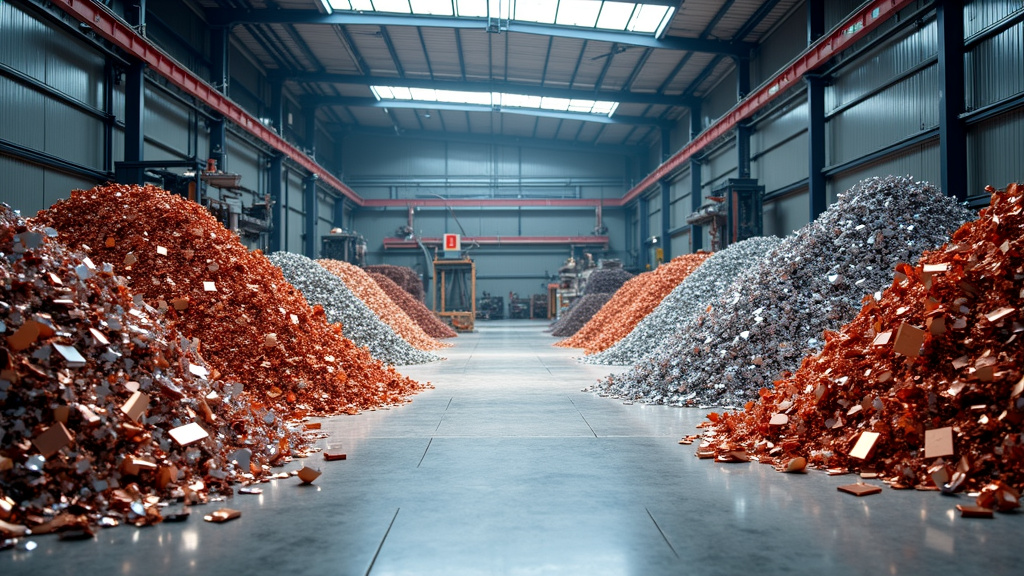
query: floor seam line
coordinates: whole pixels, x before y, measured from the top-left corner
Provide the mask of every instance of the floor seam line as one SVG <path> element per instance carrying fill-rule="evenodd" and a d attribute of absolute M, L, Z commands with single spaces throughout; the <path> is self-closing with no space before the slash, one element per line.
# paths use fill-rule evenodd
<path fill-rule="evenodd" d="M 432 443 L 433 437 L 431 437 L 426 448 L 425 449 L 423 454 L 422 455 L 420 460 L 417 465 L 417 468 L 419 468 L 425 458 L 426 454 L 430 447 Z"/>
<path fill-rule="evenodd" d="M 566 396 L 577 411 L 596 439 L 598 436 L 583 414 L 575 404 L 571 397 Z"/>
<path fill-rule="evenodd" d="M 399 507 L 395 513 L 377 549 L 365 574 L 365 576 L 369 576 L 372 570 L 381 550 L 400 511 Z"/>
<path fill-rule="evenodd" d="M 645 510 L 659 532 L 665 542 L 677 559 L 679 558 L 679 555 L 670 542 L 665 533 L 655 519 L 649 509 L 645 505 Z"/>

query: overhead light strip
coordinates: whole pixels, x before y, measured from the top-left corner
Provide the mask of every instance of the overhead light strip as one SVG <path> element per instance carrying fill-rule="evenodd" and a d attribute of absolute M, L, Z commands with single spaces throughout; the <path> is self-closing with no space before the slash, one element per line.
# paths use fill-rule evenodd
<path fill-rule="evenodd" d="M 495 110 L 506 108 L 546 110 L 581 113 L 612 117 L 619 104 L 618 102 L 545 97 L 495 92 L 478 92 L 383 86 L 371 86 L 370 88 L 375 98 L 380 101 L 422 102 L 428 109 L 430 103 L 443 103 L 466 104 L 489 106 Z"/>

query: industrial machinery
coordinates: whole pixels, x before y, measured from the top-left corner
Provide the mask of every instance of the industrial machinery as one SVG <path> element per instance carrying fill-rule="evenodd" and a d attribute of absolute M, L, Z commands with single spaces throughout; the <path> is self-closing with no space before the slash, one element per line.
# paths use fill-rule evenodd
<path fill-rule="evenodd" d="M 514 292 L 510 292 L 509 297 L 510 301 L 509 306 L 509 319 L 530 319 L 530 301 L 526 298 L 521 298 Z"/>
<path fill-rule="evenodd" d="M 475 264 L 469 257 L 461 259 L 437 259 L 433 260 L 434 274 L 432 280 L 433 310 L 437 316 L 448 323 L 456 330 L 462 332 L 473 331 L 476 313 L 475 285 L 476 279 Z"/>
<path fill-rule="evenodd" d="M 571 305 L 574 300 L 583 295 L 587 279 L 596 266 L 591 254 L 586 253 L 583 258 L 577 260 L 571 255 L 559 269 L 558 274 L 558 287 L 556 293 L 555 311 L 558 318 Z"/>
<path fill-rule="evenodd" d="M 476 319 L 495 320 L 504 319 L 504 299 L 500 296 L 491 296 L 486 290 L 478 300 L 475 315 Z"/>
<path fill-rule="evenodd" d="M 216 162 L 211 159 L 204 164 L 196 160 L 119 162 L 115 163 L 115 173 L 117 181 L 144 184 L 150 183 L 202 205 L 227 228 L 258 247 L 265 248 L 268 235 L 273 227 L 271 208 L 273 203 L 268 194 L 261 196 L 255 191 L 240 185 L 241 175 L 217 171 Z M 220 189 L 219 198 L 207 194 L 207 187 Z M 247 194 L 256 200 L 249 206 L 244 206 L 243 197 Z"/>
<path fill-rule="evenodd" d="M 321 249 L 320 254 L 322 258 L 342 261 L 359 266 L 364 266 L 367 244 L 365 238 L 357 232 L 349 232 L 339 228 L 333 228 L 329 234 L 321 237 Z"/>
<path fill-rule="evenodd" d="M 549 318 L 548 294 L 535 294 L 531 296 L 530 305 L 530 319 L 545 319 Z"/>
<path fill-rule="evenodd" d="M 702 205 L 700 209 L 686 218 L 687 224 L 708 226 L 712 244 L 711 251 L 716 251 L 742 240 L 763 235 L 763 211 L 762 200 L 765 186 L 759 186 L 756 179 L 729 179 L 713 190 L 713 195 L 708 197 L 709 202 Z"/>

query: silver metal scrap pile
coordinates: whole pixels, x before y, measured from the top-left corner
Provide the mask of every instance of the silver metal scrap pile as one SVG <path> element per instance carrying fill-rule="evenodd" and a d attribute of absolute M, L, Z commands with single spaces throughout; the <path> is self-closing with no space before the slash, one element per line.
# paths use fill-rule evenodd
<path fill-rule="evenodd" d="M 584 288 L 584 295 L 576 300 L 564 311 L 559 319 L 550 326 L 549 330 L 554 336 L 561 337 L 572 336 L 590 320 L 611 298 L 613 294 L 635 275 L 617 266 L 597 269 L 591 273 Z"/>
<path fill-rule="evenodd" d="M 783 240 L 775 237 L 756 237 L 739 242 L 713 254 L 670 293 L 653 312 L 644 318 L 630 334 L 605 351 L 582 357 L 581 361 L 589 364 L 632 365 L 653 353 L 651 342 L 665 342 L 680 331 L 694 317 L 701 312 L 741 274 L 754 266 Z"/>
<path fill-rule="evenodd" d="M 358 346 L 366 347 L 373 357 L 387 364 L 396 365 L 422 364 L 442 359 L 437 355 L 417 349 L 396 334 L 394 330 L 375 315 L 373 311 L 348 288 L 342 280 L 308 257 L 288 252 L 276 252 L 268 255 L 268 259 L 283 272 L 284 278 L 301 292 L 310 306 L 319 305 L 324 309 L 328 322 L 341 324 L 344 335 Z"/>
<path fill-rule="evenodd" d="M 233 482 L 250 483 L 268 475 L 269 465 L 280 464 L 310 445 L 297 427 L 290 426 L 268 406 L 254 402 L 240 383 L 219 380 L 199 354 L 201 343 L 181 336 L 160 319 L 161 312 L 133 296 L 110 264 L 98 264 L 61 244 L 57 231 L 26 221 L 5 206 L 0 206 L 0 347 L 0 545 L 26 535 L 53 532 L 87 538 L 95 525 L 112 526 L 124 522 L 145 526 L 162 520 L 161 508 L 168 500 L 205 501 L 211 491 L 231 494 Z"/>
<path fill-rule="evenodd" d="M 599 391 L 645 402 L 678 405 L 740 406 L 757 397 L 757 391 L 784 374 L 795 370 L 803 358 L 823 348 L 823 330 L 836 330 L 856 316 L 864 296 L 891 284 L 896 263 L 914 261 L 925 251 L 942 245 L 954 229 L 974 217 L 969 211 L 928 184 L 904 176 L 866 179 L 846 192 L 819 217 L 789 237 L 711 303 L 708 311 L 696 316 L 655 351 L 622 374 L 608 376 L 594 387 Z"/>

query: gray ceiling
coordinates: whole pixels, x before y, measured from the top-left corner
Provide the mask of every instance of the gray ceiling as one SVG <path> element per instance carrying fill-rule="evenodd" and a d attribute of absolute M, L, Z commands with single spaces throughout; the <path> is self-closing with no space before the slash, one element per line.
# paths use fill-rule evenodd
<path fill-rule="evenodd" d="M 660 128 L 684 116 L 687 102 L 701 98 L 735 66 L 734 57 L 744 57 L 797 4 L 797 0 L 687 0 L 681 4 L 663 39 L 633 34 L 516 23 L 499 32 L 487 31 L 486 21 L 402 15 L 346 13 L 320 14 L 316 0 L 201 0 L 198 4 L 211 24 L 231 24 L 234 37 L 250 51 L 268 74 L 284 78 L 289 89 L 306 106 L 317 105 L 319 118 L 332 129 L 417 135 L 499 137 L 563 142 L 568 146 L 647 147 L 657 139 Z M 382 104 L 373 98 L 369 85 L 384 85 L 501 92 L 617 101 L 621 103 L 613 117 L 586 119 L 574 114 L 531 114 L 460 105 L 448 106 Z"/>

